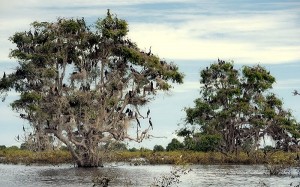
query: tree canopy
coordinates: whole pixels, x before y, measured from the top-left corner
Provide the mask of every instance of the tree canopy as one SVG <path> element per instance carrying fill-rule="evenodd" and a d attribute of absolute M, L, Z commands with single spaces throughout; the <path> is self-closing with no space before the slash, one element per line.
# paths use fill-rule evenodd
<path fill-rule="evenodd" d="M 101 165 L 99 146 L 105 144 L 113 139 L 119 141 L 127 139 L 140 142 L 149 136 L 149 132 L 153 127 L 149 113 L 143 114 L 139 111 L 140 107 L 145 105 L 154 97 L 158 90 L 170 90 L 171 82 L 182 83 L 184 75 L 178 71 L 178 67 L 173 63 L 169 63 L 153 54 L 150 47 L 149 51 L 143 51 L 132 41 L 127 37 L 128 25 L 126 21 L 112 14 L 108 11 L 106 17 L 102 19 L 98 19 L 94 27 L 87 26 L 84 19 L 74 19 L 60 18 L 55 22 L 33 22 L 29 31 L 15 33 L 9 40 L 17 46 L 10 52 L 10 57 L 17 59 L 19 64 L 11 74 L 4 74 L 0 82 L 0 92 L 3 100 L 8 90 L 13 90 L 20 93 L 20 97 L 11 103 L 12 109 L 20 113 L 20 117 L 28 121 L 34 130 L 26 135 L 25 139 L 38 147 L 43 147 L 50 141 L 48 137 L 54 137 L 65 144 L 71 152 L 78 166 L 97 166 Z M 127 134 L 128 127 L 134 123 L 136 124 L 136 136 L 132 137 Z M 149 117 L 149 125 L 143 129 L 140 119 Z"/>
<path fill-rule="evenodd" d="M 295 145 L 300 137 L 300 127 L 289 110 L 284 110 L 282 100 L 278 98 L 275 94 L 270 92 L 275 79 L 265 68 L 259 65 L 253 66 L 243 66 L 241 72 L 234 68 L 233 62 L 227 62 L 218 59 L 218 61 L 200 71 L 200 82 L 201 86 L 200 97 L 194 101 L 195 106 L 190 108 L 185 108 L 186 114 L 185 120 L 187 124 L 196 125 L 203 139 L 207 135 L 215 135 L 215 137 L 221 137 L 220 144 L 217 149 L 226 152 L 231 152 L 239 150 L 249 151 L 258 148 L 260 140 L 267 135 L 273 139 L 276 143 L 276 147 L 281 149 L 288 150 L 291 145 Z M 193 137 L 193 132 L 186 126 L 179 131 L 179 135 L 189 137 Z"/>

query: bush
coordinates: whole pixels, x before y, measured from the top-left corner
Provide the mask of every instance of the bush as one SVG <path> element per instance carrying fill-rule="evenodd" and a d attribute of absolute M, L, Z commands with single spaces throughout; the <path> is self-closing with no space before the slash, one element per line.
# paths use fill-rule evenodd
<path fill-rule="evenodd" d="M 185 148 L 189 150 L 207 152 L 212 151 L 216 151 L 216 148 L 218 148 L 221 140 L 221 137 L 217 135 L 210 135 L 197 133 L 195 134 L 194 134 L 192 138 L 190 137 L 186 137 L 184 141 Z"/>
<path fill-rule="evenodd" d="M 130 148 L 129 151 L 132 152 L 137 152 L 139 150 L 137 148 L 133 147 L 134 148 Z"/>
<path fill-rule="evenodd" d="M 218 135 L 200 135 L 197 139 L 194 150 L 197 151 L 201 151 L 206 152 L 211 151 L 215 151 L 216 148 L 219 147 L 219 146 L 221 139 Z"/>
<path fill-rule="evenodd" d="M 5 150 L 6 148 L 6 146 L 4 145 L 0 145 L 0 150 Z"/>
<path fill-rule="evenodd" d="M 6 148 L 9 150 L 19 150 L 19 147 L 15 146 L 11 146 L 11 147 Z"/>
<path fill-rule="evenodd" d="M 28 146 L 27 143 L 22 143 L 20 147 L 21 150 L 28 150 Z"/>
<path fill-rule="evenodd" d="M 159 145 L 155 145 L 153 149 L 154 152 L 160 152 L 165 150 L 163 146 Z"/>
<path fill-rule="evenodd" d="M 180 150 L 184 148 L 184 145 L 175 138 L 173 138 L 171 142 L 167 145 L 166 149 L 167 151 L 171 151 Z"/>

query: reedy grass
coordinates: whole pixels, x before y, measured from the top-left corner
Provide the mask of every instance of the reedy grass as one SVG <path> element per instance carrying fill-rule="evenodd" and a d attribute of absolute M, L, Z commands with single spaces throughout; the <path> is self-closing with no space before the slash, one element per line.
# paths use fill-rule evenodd
<path fill-rule="evenodd" d="M 108 156 L 103 155 L 104 162 L 133 162 L 138 159 L 142 158 L 147 161 L 147 163 L 152 165 L 159 164 L 170 164 L 174 165 L 191 164 L 202 164 L 206 165 L 217 164 L 241 164 L 250 165 L 254 164 L 275 165 L 279 165 L 294 166 L 298 164 L 299 167 L 299 161 L 295 160 L 297 153 L 283 152 L 284 151 L 269 152 L 265 153 L 259 150 L 248 154 L 244 152 L 224 154 L 220 152 L 205 152 L 183 151 L 162 152 L 144 151 L 138 151 L 134 152 L 126 151 L 115 151 L 109 152 Z M 53 151 L 35 152 L 24 150 L 12 150 L 7 149 L 3 150 L 0 150 L 0 163 L 25 164 L 30 164 L 34 163 L 43 164 L 50 164 L 73 163 L 71 154 L 67 151 L 57 150 Z"/>
<path fill-rule="evenodd" d="M 27 150 L 12 150 L 6 149 L 8 150 L 0 150 L 0 157 L 2 157 L 1 161 L 2 163 L 21 164 L 34 164 L 32 163 L 39 164 L 52 164 L 56 165 L 57 164 L 68 163 L 72 163 L 72 159 L 71 154 L 67 151 L 55 150 L 57 151 L 51 151 L 35 152 Z"/>

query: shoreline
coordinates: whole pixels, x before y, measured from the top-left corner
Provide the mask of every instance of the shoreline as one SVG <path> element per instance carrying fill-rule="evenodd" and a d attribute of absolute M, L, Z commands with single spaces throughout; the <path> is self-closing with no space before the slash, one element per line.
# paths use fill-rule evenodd
<path fill-rule="evenodd" d="M 225 155 L 225 154 L 218 152 L 204 152 L 182 151 L 163 152 L 143 151 L 129 152 L 131 151 L 113 151 L 101 156 L 104 163 L 124 162 L 133 165 L 162 165 L 166 164 L 177 165 L 183 165 L 187 164 L 192 165 L 196 164 L 207 165 L 262 165 L 260 164 L 269 165 L 281 165 L 300 166 L 300 160 L 296 160 L 297 154 L 300 154 L 300 152 L 284 152 L 280 151 L 268 152 L 257 151 L 247 154 L 243 152 L 230 154 Z M 55 165 L 64 164 L 74 164 L 71 155 L 68 151 L 64 151 L 58 150 L 54 151 L 34 152 L 26 150 L 0 150 L 0 164 L 22 164 L 26 165 L 37 164 Z"/>

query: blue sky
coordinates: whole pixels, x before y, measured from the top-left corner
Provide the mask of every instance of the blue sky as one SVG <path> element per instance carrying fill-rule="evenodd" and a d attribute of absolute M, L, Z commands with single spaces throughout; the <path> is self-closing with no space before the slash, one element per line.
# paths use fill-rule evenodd
<path fill-rule="evenodd" d="M 167 137 L 165 138 L 152 138 L 140 144 L 130 144 L 131 146 L 152 148 L 156 144 L 167 145 L 175 135 L 174 131 L 179 128 L 178 124 L 182 124 L 184 115 L 183 107 L 193 106 L 193 100 L 198 97 L 200 88 L 199 79 L 200 70 L 220 58 L 226 60 L 233 60 L 238 68 L 244 65 L 259 64 L 267 68 L 276 79 L 276 83 L 273 90 L 284 102 L 285 107 L 291 109 L 296 118 L 300 121 L 300 97 L 292 97 L 292 91 L 300 88 L 300 79 L 299 75 L 300 65 L 300 1 L 257 0 L 166 0 L 162 1 L 156 0 L 53 0 L 30 0 L 26 1 L 12 0 L 8 1 L 0 0 L 0 76 L 5 71 L 10 73 L 17 64 L 15 60 L 8 58 L 9 51 L 14 47 L 7 39 L 17 31 L 24 31 L 30 28 L 30 23 L 34 21 L 54 21 L 59 17 L 85 17 L 90 24 L 94 23 L 99 17 L 103 18 L 108 8 L 120 18 L 127 20 L 130 29 L 129 36 L 141 49 L 148 50 L 152 45 L 152 52 L 167 60 L 175 62 L 186 76 L 184 85 L 174 85 L 174 89 L 170 92 L 161 94 L 150 105 L 154 129 L 151 134 L 158 137 Z M 0 103 L 0 144 L 11 145 L 19 145 L 15 138 L 18 134 L 22 135 L 22 125 L 28 126 L 8 106 L 10 101 L 15 97 L 12 92 L 5 103 Z"/>

